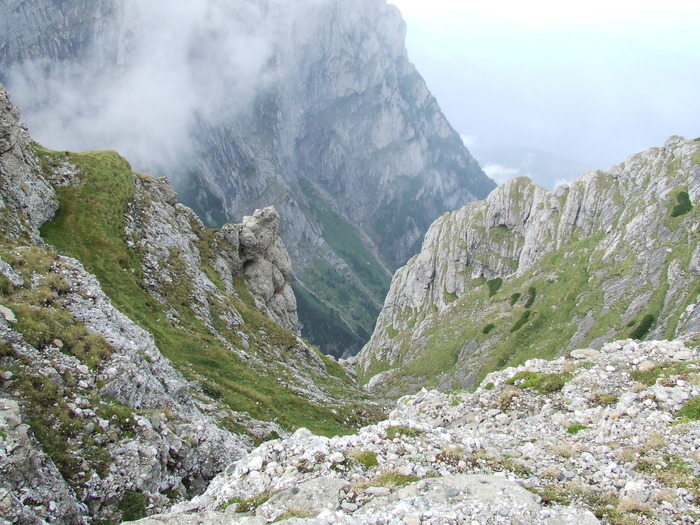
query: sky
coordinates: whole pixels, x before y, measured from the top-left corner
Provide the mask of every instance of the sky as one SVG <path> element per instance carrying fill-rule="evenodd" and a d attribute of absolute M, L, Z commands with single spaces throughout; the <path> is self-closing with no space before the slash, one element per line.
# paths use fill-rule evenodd
<path fill-rule="evenodd" d="M 512 146 L 537 148 L 592 168 L 606 169 L 625 160 L 630 155 L 661 144 L 672 134 L 700 138 L 700 2 L 674 0 L 650 1 L 590 0 L 576 3 L 542 0 L 451 1 L 447 0 L 389 0 L 400 9 L 408 25 L 407 45 L 409 57 L 426 81 L 449 120 L 479 160 L 479 150 Z"/>

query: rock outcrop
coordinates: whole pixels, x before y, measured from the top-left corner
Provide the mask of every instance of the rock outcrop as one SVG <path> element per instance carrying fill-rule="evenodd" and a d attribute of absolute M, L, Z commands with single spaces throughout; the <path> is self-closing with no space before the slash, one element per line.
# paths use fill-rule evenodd
<path fill-rule="evenodd" d="M 0 224 L 6 236 L 13 238 L 28 237 L 35 242 L 39 240 L 38 227 L 52 217 L 58 208 L 58 203 L 51 183 L 42 175 L 31 150 L 31 140 L 26 127 L 19 124 L 19 110 L 10 100 L 6 90 L 0 87 L 0 173 L 4 174 L 0 182 Z"/>
<path fill-rule="evenodd" d="M 296 305 L 287 277 L 292 267 L 277 232 L 280 220 L 273 207 L 257 211 L 240 224 L 228 224 L 219 230 L 207 230 L 192 210 L 178 203 L 169 181 L 133 173 L 128 163 L 114 152 L 69 153 L 48 151 L 32 142 L 4 88 L 0 86 L 0 118 L 3 149 L 0 153 L 0 192 L 3 232 L 0 238 L 0 519 L 21 523 L 115 521 L 140 518 L 204 490 L 206 483 L 258 441 L 286 434 L 304 423 L 332 433 L 357 426 L 377 411 L 339 364 L 310 348 L 299 338 Z"/>
<path fill-rule="evenodd" d="M 443 393 L 425 390 L 400 399 L 386 421 L 362 429 L 355 435 L 327 439 L 301 429 L 287 439 L 265 443 L 218 476 L 203 495 L 176 507 L 170 513 L 139 522 L 143 525 L 199 523 L 260 525 L 281 519 L 292 524 L 420 524 L 471 523 L 506 524 L 693 523 L 698 517 L 700 422 L 699 353 L 678 341 L 637 342 L 625 339 L 595 348 L 580 349 L 553 361 L 533 359 L 521 366 L 489 374 L 474 392 Z"/>
<path fill-rule="evenodd" d="M 40 0 L 8 4 L 0 8 L 0 33 L 9 36 L 0 58 L 0 79 L 20 87 L 27 100 L 43 100 L 40 106 L 23 109 L 37 115 L 35 129 L 50 121 L 55 109 L 69 120 L 83 118 L 50 104 L 71 104 L 61 93 L 42 93 L 46 86 L 65 86 L 64 79 L 85 77 L 73 88 L 99 108 L 85 125 L 100 128 L 101 102 L 111 97 L 120 80 L 133 74 L 138 82 L 143 68 L 158 76 L 158 64 L 144 65 L 144 56 L 171 56 L 175 65 L 167 73 L 177 75 L 184 68 L 187 94 L 167 90 L 183 84 L 169 79 L 150 83 L 166 87 L 159 99 L 177 101 L 173 113 L 182 116 L 182 129 L 169 129 L 153 142 L 146 135 L 129 151 L 139 130 L 130 126 L 119 136 L 111 120 L 102 131 L 111 141 L 102 147 L 117 148 L 141 169 L 173 177 L 182 201 L 191 206 L 208 224 L 240 219 L 254 209 L 274 205 L 282 218 L 280 234 L 291 254 L 304 334 L 330 354 L 356 353 L 369 337 L 387 289 L 391 271 L 415 253 L 429 224 L 443 213 L 485 196 L 494 188 L 448 122 L 408 57 L 404 46 L 405 25 L 397 8 L 384 0 L 289 2 L 254 0 L 208 1 L 197 7 L 191 26 L 182 22 L 191 4 L 180 2 L 177 9 L 148 7 L 132 0 L 112 0 L 71 5 Z M 171 144 L 183 131 L 186 144 Z M 170 111 L 159 118 L 164 121 L 174 118 Z M 134 100 L 130 93 L 114 100 Z M 240 49 L 255 50 L 242 58 Z"/>
<path fill-rule="evenodd" d="M 428 383 L 444 389 L 473 385 L 489 371 L 533 357 L 548 356 L 585 344 L 597 347 L 614 337 L 679 337 L 696 333 L 700 327 L 698 217 L 697 197 L 700 193 L 700 142 L 673 137 L 662 146 L 631 157 L 608 171 L 591 171 L 570 186 L 561 186 L 553 194 L 523 178 L 508 181 L 482 202 L 470 204 L 435 221 L 426 236 L 421 253 L 396 273 L 372 338 L 359 356 L 358 363 L 369 385 L 397 395 Z"/>

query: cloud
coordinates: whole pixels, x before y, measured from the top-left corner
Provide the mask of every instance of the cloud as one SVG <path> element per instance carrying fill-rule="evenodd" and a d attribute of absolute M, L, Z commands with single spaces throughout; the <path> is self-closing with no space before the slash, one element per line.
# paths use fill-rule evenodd
<path fill-rule="evenodd" d="M 516 168 L 512 168 L 497 164 L 488 164 L 482 167 L 483 171 L 499 185 L 511 179 L 524 175 Z"/>
<path fill-rule="evenodd" d="M 199 122 L 220 122 L 250 108 L 254 99 L 274 79 L 274 70 L 270 65 L 275 52 L 271 11 L 264 12 L 253 0 L 191 2 L 187 0 L 124 0 L 116 14 L 119 31 L 116 49 L 98 49 L 82 61 L 50 63 L 46 60 L 31 61 L 14 67 L 8 75 L 10 88 L 37 140 L 52 148 L 75 150 L 112 148 L 125 155 L 139 170 L 161 172 L 186 162 L 194 154 L 192 135 Z M 105 63 L 105 55 L 114 57 L 111 63 Z M 105 38 L 103 44 L 114 44 Z"/>
<path fill-rule="evenodd" d="M 460 137 L 463 143 L 468 149 L 475 148 L 477 145 L 479 141 L 478 142 L 478 137 L 475 135 L 460 135 Z"/>

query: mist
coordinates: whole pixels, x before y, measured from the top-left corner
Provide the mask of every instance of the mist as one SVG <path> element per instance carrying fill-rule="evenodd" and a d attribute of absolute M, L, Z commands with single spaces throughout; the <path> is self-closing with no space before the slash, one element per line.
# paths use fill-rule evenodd
<path fill-rule="evenodd" d="M 138 170 L 158 174 L 165 174 L 189 162 L 196 153 L 192 135 L 199 122 L 218 123 L 250 110 L 257 95 L 273 82 L 275 71 L 270 65 L 275 53 L 276 20 L 271 6 L 248 0 L 192 2 L 187 0 L 124 0 L 117 11 L 112 25 L 118 30 L 115 50 L 95 49 L 79 62 L 35 60 L 13 66 L 8 75 L 8 86 L 35 138 L 47 147 L 62 150 L 114 149 L 129 159 Z M 114 58 L 105 64 L 105 54 Z"/>

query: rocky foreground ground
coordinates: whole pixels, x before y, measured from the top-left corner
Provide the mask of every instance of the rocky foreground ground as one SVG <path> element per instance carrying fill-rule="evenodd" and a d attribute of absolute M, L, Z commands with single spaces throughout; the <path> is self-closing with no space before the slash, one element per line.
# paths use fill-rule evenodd
<path fill-rule="evenodd" d="M 301 429 L 286 439 L 267 442 L 233 464 L 213 481 L 206 493 L 164 515 L 140 521 L 144 525 L 197 523 L 253 525 L 274 522 L 320 524 L 570 524 L 700 523 L 700 421 L 700 368 L 697 351 L 679 341 L 638 343 L 630 340 L 607 344 L 600 350 L 582 349 L 554 361 L 532 360 L 521 366 L 489 374 L 476 391 L 452 394 L 427 391 L 400 399 L 387 420 L 362 429 L 358 434 L 328 439 Z"/>

